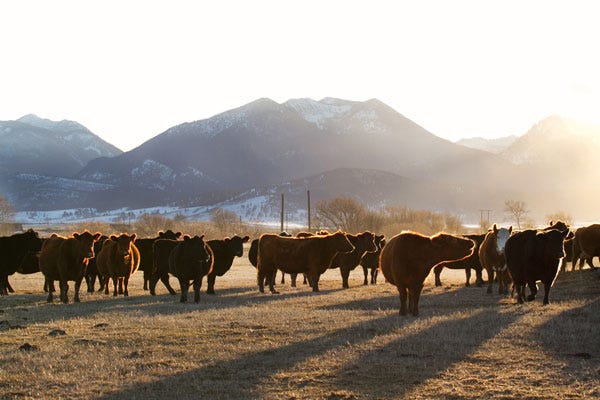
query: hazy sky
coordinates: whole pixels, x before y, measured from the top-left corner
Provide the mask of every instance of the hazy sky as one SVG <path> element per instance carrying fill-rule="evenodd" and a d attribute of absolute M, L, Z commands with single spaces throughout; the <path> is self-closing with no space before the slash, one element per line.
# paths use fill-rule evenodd
<path fill-rule="evenodd" d="M 376 97 L 438 136 L 453 140 L 474 136 L 492 137 L 524 133 L 532 124 L 552 113 L 600 122 L 600 44 L 599 2 L 593 1 L 323 1 L 56 1 L 18 1 L 0 2 L 0 120 L 12 120 L 29 113 L 56 120 L 74 119 L 125 151 L 179 123 L 202 119 L 266 96 L 281 103 L 291 98 L 309 97 L 318 100 L 326 96 L 363 101 Z"/>

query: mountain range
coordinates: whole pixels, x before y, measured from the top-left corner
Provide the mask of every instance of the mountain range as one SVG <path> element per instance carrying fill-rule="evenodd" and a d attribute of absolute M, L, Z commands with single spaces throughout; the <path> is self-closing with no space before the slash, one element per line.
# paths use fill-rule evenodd
<path fill-rule="evenodd" d="M 82 126 L 72 121 L 51 122 L 30 115 L 15 121 L 0 122 L 0 149 L 10 148 L 11 161 L 0 163 L 0 191 L 6 193 L 17 209 L 24 210 L 82 207 L 105 209 L 124 207 L 136 208 L 160 205 L 189 206 L 246 202 L 257 210 L 256 199 L 261 198 L 262 210 L 255 215 L 278 214 L 279 193 L 287 193 L 290 207 L 304 208 L 306 190 L 310 189 L 315 201 L 342 195 L 353 197 L 372 207 L 393 204 L 455 212 L 474 220 L 478 208 L 501 210 L 506 199 L 522 199 L 540 214 L 575 208 L 586 216 L 595 211 L 595 204 L 568 191 L 584 187 L 595 173 L 598 163 L 593 156 L 600 146 L 596 139 L 599 130 L 556 116 L 540 121 L 521 137 L 508 139 L 491 150 L 472 148 L 437 137 L 378 100 L 358 102 L 326 98 L 321 100 L 294 99 L 280 104 L 269 99 L 261 99 L 207 119 L 178 125 L 125 153 L 102 141 Z M 56 145 L 44 158 L 37 146 L 28 146 L 29 142 L 51 137 Z"/>

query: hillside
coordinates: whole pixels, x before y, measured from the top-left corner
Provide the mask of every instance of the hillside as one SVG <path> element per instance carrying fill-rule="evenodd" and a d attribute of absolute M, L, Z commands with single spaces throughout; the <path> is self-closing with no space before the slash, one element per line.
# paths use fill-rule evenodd
<path fill-rule="evenodd" d="M 132 150 L 112 159 L 101 158 L 91 161 L 78 175 L 79 179 L 132 188 L 159 189 L 163 191 L 155 200 L 185 201 L 202 202 L 216 193 L 230 193 L 290 181 L 341 168 L 371 169 L 389 172 L 413 179 L 460 186 L 470 191 L 474 182 L 486 188 L 490 178 L 495 176 L 500 165 L 504 164 L 503 173 L 507 174 L 511 167 L 508 163 L 485 152 L 465 148 L 437 137 L 379 101 L 356 102 L 327 98 L 320 101 L 297 99 L 280 104 L 268 99 L 262 99 L 205 120 L 178 125 Z"/>
<path fill-rule="evenodd" d="M 29 114 L 15 121 L 0 121 L 0 173 L 8 174 L 15 173 L 22 173 L 63 177 L 72 177 L 78 172 L 90 161 L 98 157 L 113 157 L 122 153 L 119 149 L 106 142 L 77 122 L 65 120 L 61 121 L 52 121 Z"/>
<path fill-rule="evenodd" d="M 503 137 L 490 139 L 479 137 L 468 138 L 462 139 L 456 142 L 456 144 L 475 149 L 486 151 L 491 153 L 498 154 L 504 151 L 516 141 L 518 137 L 514 135 Z"/>

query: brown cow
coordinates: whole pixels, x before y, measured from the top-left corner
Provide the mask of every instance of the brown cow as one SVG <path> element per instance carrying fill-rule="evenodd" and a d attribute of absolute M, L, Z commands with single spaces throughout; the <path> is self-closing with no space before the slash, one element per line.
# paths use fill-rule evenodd
<path fill-rule="evenodd" d="M 169 258 L 171 251 L 182 241 L 170 239 L 159 239 L 154 241 L 152 252 L 152 261 L 153 265 L 149 285 L 149 291 L 152 296 L 156 296 L 156 285 L 159 279 L 161 280 L 171 295 L 175 295 L 176 293 L 169 283 Z M 183 240 L 190 240 L 190 235 L 184 235 Z"/>
<path fill-rule="evenodd" d="M 346 253 L 339 253 L 334 257 L 329 266 L 331 269 L 339 267 L 342 278 L 342 284 L 343 288 L 349 288 L 348 280 L 350 272 L 360 263 L 360 261 L 364 254 L 374 252 L 378 249 L 375 244 L 375 235 L 371 232 L 367 231 L 357 235 L 345 234 L 354 247 L 353 251 Z"/>
<path fill-rule="evenodd" d="M 169 229 L 164 232 L 159 230 L 157 237 L 151 238 L 138 238 L 135 243 L 140 253 L 140 262 L 139 271 L 143 271 L 144 281 L 143 289 L 148 290 L 149 283 L 152 278 L 154 269 L 153 260 L 153 245 L 156 240 L 161 239 L 166 239 L 177 240 L 182 236 L 182 232 L 174 232 Z M 168 282 L 168 274 L 167 276 L 165 285 L 171 294 L 176 294 Z"/>
<path fill-rule="evenodd" d="M 486 235 L 484 233 L 479 235 L 465 235 L 463 236 L 476 242 L 476 247 L 472 255 L 461 260 L 455 261 L 442 262 L 434 267 L 435 283 L 436 286 L 441 286 L 442 284 L 440 277 L 441 272 L 443 268 L 456 269 L 464 269 L 466 276 L 466 287 L 470 287 L 471 268 L 475 269 L 476 277 L 476 286 L 483 286 L 482 271 L 482 266 L 479 257 L 478 250 Z"/>
<path fill-rule="evenodd" d="M 105 240 L 101 249 L 97 256 L 97 266 L 99 274 L 103 277 L 102 283 L 104 287 L 104 293 L 109 295 L 109 280 L 113 279 L 113 297 L 120 293 L 128 297 L 128 283 L 131 276 L 136 272 L 139 267 L 140 261 L 140 254 L 134 243 L 136 239 L 136 234 L 129 235 L 123 232 L 120 236 L 112 235 Z"/>
<path fill-rule="evenodd" d="M 265 277 L 268 281 L 271 293 L 278 293 L 274 288 L 272 278 L 278 268 L 287 273 L 307 273 L 314 292 L 318 292 L 318 278 L 327 268 L 337 253 L 349 252 L 353 250 L 353 246 L 342 231 L 336 233 L 324 236 L 318 236 L 303 238 L 288 238 L 270 234 L 263 234 L 259 240 L 257 269 L 258 273 L 258 283 L 260 292 L 264 294 L 264 287 Z"/>
<path fill-rule="evenodd" d="M 74 302 L 80 302 L 79 293 L 81 282 L 84 276 L 89 259 L 94 257 L 93 244 L 101 237 L 100 233 L 93 234 L 87 231 L 80 234 L 74 232 L 71 237 L 66 238 L 54 234 L 43 243 L 39 258 L 39 263 L 40 269 L 45 277 L 45 285 L 49 290 L 47 301 L 52 303 L 54 288 L 54 281 L 58 279 L 60 290 L 60 298 L 63 303 L 68 303 L 68 281 L 75 281 L 75 289 Z"/>
<path fill-rule="evenodd" d="M 498 229 L 494 223 L 492 230 L 488 231 L 481 245 L 478 252 L 482 267 L 486 269 L 488 276 L 488 284 L 487 293 L 492 293 L 492 287 L 494 280 L 494 273 L 496 272 L 498 276 L 498 283 L 499 285 L 498 294 L 508 294 L 508 287 L 511 279 L 508 271 L 504 253 L 505 244 L 512 232 L 512 226 L 507 229 L 503 228 Z"/>
<path fill-rule="evenodd" d="M 401 316 L 407 314 L 407 297 L 408 299 L 408 310 L 413 316 L 418 316 L 418 303 L 425 279 L 433 267 L 441 261 L 458 260 L 469 256 L 474 252 L 475 244 L 472 240 L 461 237 L 440 233 L 430 237 L 413 232 L 402 232 L 389 240 L 381 251 L 380 260 L 380 268 L 387 281 L 398 288 L 401 305 L 399 312 Z"/>
<path fill-rule="evenodd" d="M 580 261 L 579 269 L 581 269 L 584 261 L 593 269 L 597 269 L 593 264 L 592 260 L 594 256 L 600 256 L 600 224 L 593 224 L 589 226 L 579 228 L 575 231 L 575 235 L 573 245 L 572 268 L 574 269 L 579 259 Z"/>

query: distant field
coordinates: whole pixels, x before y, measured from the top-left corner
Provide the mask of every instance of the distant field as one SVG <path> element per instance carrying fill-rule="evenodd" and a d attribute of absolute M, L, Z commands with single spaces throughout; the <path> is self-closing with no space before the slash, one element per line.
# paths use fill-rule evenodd
<path fill-rule="evenodd" d="M 10 277 L 17 293 L 0 299 L 0 398 L 42 398 L 149 399 L 153 398 L 260 399 L 585 399 L 600 398 L 600 278 L 596 271 L 586 270 L 561 274 L 551 292 L 549 306 L 543 307 L 540 299 L 521 306 L 513 304 L 515 300 L 485 293 L 485 287 L 465 288 L 463 271 L 443 271 L 444 287 L 434 288 L 430 276 L 421 298 L 420 317 L 399 317 L 397 290 L 382 280 L 375 286 L 362 287 L 362 270 L 352 272 L 349 290 L 342 290 L 338 270 L 328 272 L 321 281 L 322 293 L 314 294 L 305 286 L 278 285 L 281 295 L 259 294 L 255 282 L 255 272 L 244 255 L 226 276 L 217 279 L 215 296 L 202 294 L 200 304 L 180 304 L 177 296 L 169 296 L 160 282 L 154 298 L 142 290 L 142 274 L 135 274 L 128 298 L 83 293 L 80 304 L 46 304 L 41 274 Z M 26 342 L 39 347 L 37 351 L 23 351 L 18 348 Z M 66 334 L 48 335 L 59 328 Z"/>

